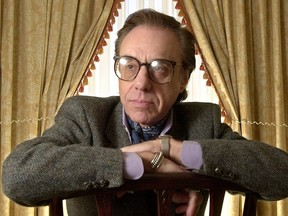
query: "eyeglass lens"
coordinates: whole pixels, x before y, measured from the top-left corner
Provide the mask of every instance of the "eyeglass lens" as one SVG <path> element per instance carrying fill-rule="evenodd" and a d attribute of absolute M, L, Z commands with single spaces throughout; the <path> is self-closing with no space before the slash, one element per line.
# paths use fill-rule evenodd
<path fill-rule="evenodd" d="M 138 74 L 140 70 L 141 66 L 147 66 L 149 76 L 153 81 L 157 83 L 162 84 L 170 82 L 173 76 L 174 65 L 170 61 L 166 60 L 154 60 L 148 63 L 140 63 L 137 59 L 130 57 L 124 56 L 116 59 L 115 64 L 115 72 L 118 77 L 119 78 L 125 81 L 129 81 L 135 79 Z"/>

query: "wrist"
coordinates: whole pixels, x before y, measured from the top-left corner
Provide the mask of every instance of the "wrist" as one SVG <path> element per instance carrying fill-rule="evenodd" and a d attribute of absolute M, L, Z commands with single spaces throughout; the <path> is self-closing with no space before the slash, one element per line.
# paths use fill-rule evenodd
<path fill-rule="evenodd" d="M 168 135 L 161 135 L 157 138 L 160 140 L 161 144 L 160 143 L 161 149 L 162 153 L 163 151 L 164 156 L 169 158 L 170 152 L 170 141 L 172 138 L 172 136 Z"/>
<path fill-rule="evenodd" d="M 183 142 L 181 141 L 176 140 L 174 139 L 170 139 L 170 149 L 169 156 L 170 154 L 170 159 L 177 163 L 182 165 L 181 156 L 182 146 Z"/>

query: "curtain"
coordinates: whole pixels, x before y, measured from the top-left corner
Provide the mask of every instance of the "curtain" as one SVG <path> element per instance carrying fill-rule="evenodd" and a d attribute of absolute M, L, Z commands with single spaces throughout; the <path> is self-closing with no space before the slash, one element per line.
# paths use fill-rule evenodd
<path fill-rule="evenodd" d="M 90 62 L 92 57 L 95 53 L 96 47 L 102 46 L 103 39 L 102 32 L 108 28 L 107 22 L 110 18 L 112 9 L 116 7 L 114 2 L 119 1 L 107 0 L 88 1 L 78 0 L 72 1 L 60 0 L 56 1 L 50 0 L 43 1 L 35 0 L 2 0 L 0 3 L 1 35 L 0 39 L 1 89 L 0 97 L 1 101 L 1 129 L 1 170 L 3 161 L 18 143 L 41 134 L 45 129 L 51 125 L 56 112 L 64 99 L 74 94 L 78 85 Z M 47 208 L 29 208 L 20 206 L 11 201 L 1 191 L 0 198 L 0 215 L 6 216 L 10 215 L 23 216 L 48 214 Z"/>
<path fill-rule="evenodd" d="M 288 58 L 287 54 L 288 48 L 288 1 L 284 0 L 190 0 L 177 1 L 184 12 L 186 20 L 193 30 L 205 63 L 205 67 L 209 74 L 227 114 L 227 118 L 233 129 L 241 133 L 244 137 L 263 141 L 286 151 L 288 150 L 288 117 L 287 113 L 288 107 Z M 260 201 L 258 205 L 258 215 L 265 216 L 283 216 L 288 214 L 288 199 L 275 202 Z M 228 209 L 224 203 L 223 215 L 239 215 L 243 203 L 241 197 L 233 196 L 226 201 L 233 206 Z"/>

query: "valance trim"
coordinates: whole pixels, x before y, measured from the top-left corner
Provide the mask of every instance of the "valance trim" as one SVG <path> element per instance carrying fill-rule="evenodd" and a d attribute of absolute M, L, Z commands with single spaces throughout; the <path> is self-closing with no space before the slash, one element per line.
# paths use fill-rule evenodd
<path fill-rule="evenodd" d="M 113 25 L 115 22 L 115 16 L 116 18 L 119 14 L 117 10 L 122 8 L 121 3 L 122 2 L 126 1 L 124 0 L 115 0 L 114 2 L 110 13 L 109 18 L 106 24 L 105 29 L 102 33 L 101 38 L 98 43 L 97 47 L 90 61 L 78 87 L 75 92 L 74 95 L 78 95 L 80 93 L 84 92 L 84 86 L 89 84 L 88 83 L 88 77 L 92 77 L 92 70 L 95 70 L 96 67 L 95 62 L 99 62 L 99 57 L 103 52 L 103 47 L 108 45 L 107 44 L 106 40 L 110 38 L 109 33 L 109 32 L 113 31 Z"/>
<path fill-rule="evenodd" d="M 284 123 L 265 122 L 261 122 L 250 120 L 244 119 L 242 120 L 232 119 L 232 122 L 239 124 L 247 124 L 261 126 L 278 127 L 283 127 L 288 128 L 288 124 Z M 22 123 L 32 123 L 44 121 L 53 121 L 55 116 L 53 117 L 47 117 L 35 118 L 23 119 L 7 121 L 0 121 L 0 125 L 1 127 L 7 125 L 17 124 Z"/>

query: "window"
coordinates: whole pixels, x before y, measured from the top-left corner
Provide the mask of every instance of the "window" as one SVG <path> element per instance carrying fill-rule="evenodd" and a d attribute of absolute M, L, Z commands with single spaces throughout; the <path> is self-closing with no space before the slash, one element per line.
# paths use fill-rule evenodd
<path fill-rule="evenodd" d="M 117 31 L 122 27 L 124 22 L 128 15 L 139 9 L 144 8 L 152 8 L 158 11 L 165 13 L 174 17 L 179 21 L 181 21 L 181 17 L 177 16 L 179 11 L 175 8 L 175 2 L 171 0 L 172 1 L 138 0 L 127 0 L 124 2 L 122 2 L 122 9 L 119 10 L 119 16 L 115 18 L 115 23 L 113 27 L 113 32 L 110 32 L 110 38 L 107 42 L 107 46 L 104 47 L 104 53 L 99 56 L 100 62 L 95 63 L 96 68 L 93 72 L 93 76 L 88 78 L 88 84 L 84 88 L 84 92 L 80 95 L 89 95 L 103 97 L 114 95 L 118 95 L 118 79 L 115 75 L 113 70 L 114 42 L 117 36 Z M 187 87 L 188 95 L 187 101 L 191 101 L 210 102 L 218 104 L 219 100 L 214 88 L 206 86 L 206 80 L 202 78 L 205 72 L 199 69 L 202 61 L 199 55 L 196 55 L 196 68 L 191 75 L 191 77 Z"/>

